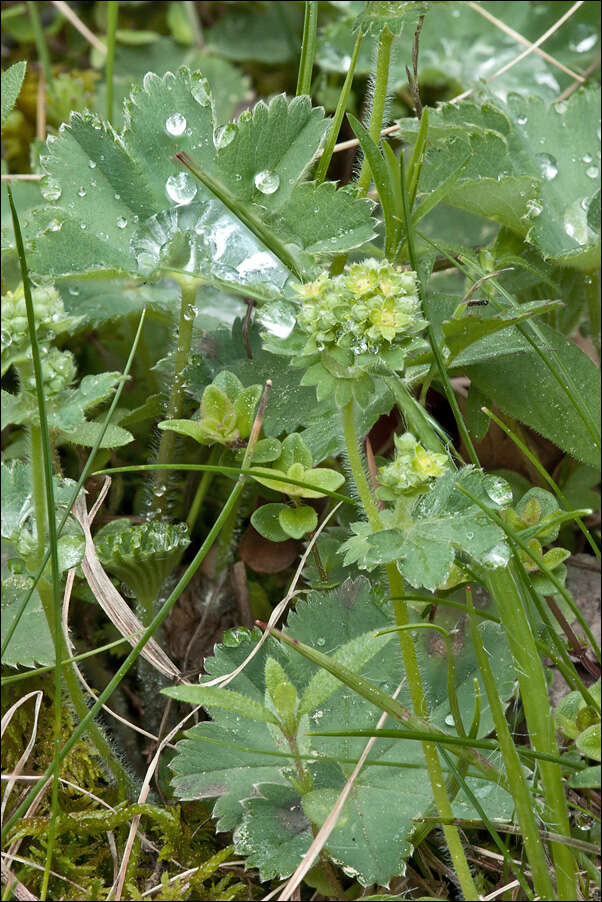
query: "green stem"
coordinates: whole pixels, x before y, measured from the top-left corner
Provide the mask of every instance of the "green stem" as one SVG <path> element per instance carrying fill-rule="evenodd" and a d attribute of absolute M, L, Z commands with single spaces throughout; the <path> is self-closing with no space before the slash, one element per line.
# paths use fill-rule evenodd
<path fill-rule="evenodd" d="M 311 91 L 311 83 L 313 64 L 316 46 L 318 11 L 318 2 L 311 0 L 311 2 L 305 2 L 305 13 L 301 55 L 299 67 L 296 91 L 296 95 L 310 95 Z"/>
<path fill-rule="evenodd" d="M 410 622 L 407 604 L 404 599 L 405 589 L 397 565 L 393 562 L 386 565 L 386 569 L 391 596 L 395 599 L 393 603 L 396 623 L 400 628 L 399 640 L 414 713 L 419 717 L 426 718 L 428 711 L 413 638 L 407 629 Z M 353 414 L 353 402 L 349 402 L 342 410 L 343 429 L 349 466 L 369 523 L 374 530 L 382 529 L 382 522 L 371 492 L 360 455 Z M 424 742 L 422 746 L 434 800 L 441 817 L 453 818 L 451 803 L 447 791 L 443 773 L 436 746 L 432 743 Z M 477 899 L 478 895 L 456 826 L 447 825 L 442 828 L 462 891 L 467 899 Z"/>
<path fill-rule="evenodd" d="M 37 547 L 33 564 L 37 568 L 41 563 L 44 553 L 45 541 L 47 530 L 47 518 L 45 500 L 45 493 L 44 472 L 42 464 L 43 459 L 42 434 L 39 426 L 32 424 L 29 429 L 30 447 L 30 468 L 33 505 L 37 536 Z"/>
<path fill-rule="evenodd" d="M 192 534 L 193 529 L 210 484 L 214 475 L 211 470 L 207 470 L 203 474 L 198 486 L 188 515 L 186 521 L 189 531 Z M 207 463 L 208 467 L 215 465 L 219 452 L 219 446 L 214 446 L 211 450 Z"/>
<path fill-rule="evenodd" d="M 203 45 L 203 28 L 197 11 L 195 2 L 192 0 L 184 0 L 184 5 L 187 17 L 194 36 L 194 42 L 197 49 L 202 49 Z"/>
<path fill-rule="evenodd" d="M 378 43 L 374 91 L 369 125 L 368 130 L 371 138 L 378 144 L 380 140 L 380 132 L 382 127 L 387 94 L 391 50 L 393 35 L 386 26 L 380 34 Z M 369 187 L 371 179 L 371 170 L 367 160 L 364 156 L 357 184 L 359 195 L 365 194 Z"/>
<path fill-rule="evenodd" d="M 378 509 L 372 495 L 369 483 L 365 473 L 357 439 L 354 416 L 354 404 L 352 400 L 342 408 L 341 415 L 347 455 L 352 475 L 366 515 L 371 527 L 375 531 L 381 529 L 382 525 Z"/>
<path fill-rule="evenodd" d="M 507 776 L 513 791 L 513 797 L 536 893 L 542 899 L 552 899 L 554 895 L 545 853 L 540 840 L 539 831 L 534 812 L 534 801 L 525 777 L 523 766 L 513 742 L 486 651 L 483 645 L 470 593 L 468 591 L 468 607 L 473 643 L 481 677 L 486 691 Z"/>
<path fill-rule="evenodd" d="M 194 303 L 199 280 L 179 274 L 176 278 L 181 287 L 181 302 L 177 344 L 174 361 L 173 377 L 165 419 L 177 419 L 181 415 L 183 403 L 184 370 L 189 361 L 195 315 Z M 160 471 L 153 485 L 152 515 L 163 517 L 167 512 L 167 491 L 168 475 L 166 471 Z M 157 465 L 172 463 L 176 434 L 171 430 L 164 430 L 161 437 L 157 459 Z"/>
<path fill-rule="evenodd" d="M 43 70 L 47 89 L 50 89 L 53 79 L 49 54 L 45 39 L 37 4 L 34 0 L 30 0 L 27 5 L 32 27 L 38 58 Z"/>
<path fill-rule="evenodd" d="M 537 457 L 513 430 L 500 418 L 487 408 L 481 408 L 485 415 L 494 421 L 498 426 L 514 443 L 522 452 L 545 482 L 549 485 L 563 507 L 567 510 L 573 509 L 557 484 L 540 462 Z M 581 518 L 575 516 L 575 521 L 588 542 L 595 556 L 600 560 L 601 555 L 593 537 Z"/>
<path fill-rule="evenodd" d="M 478 457 L 460 410 L 455 393 L 449 379 L 441 351 L 432 325 L 429 321 L 427 328 L 428 339 L 436 362 L 445 395 L 452 410 L 460 434 L 463 440 L 471 461 L 476 468 L 480 466 Z M 405 173 L 404 154 L 402 150 L 400 158 L 400 169 L 402 192 L 402 197 L 410 262 L 414 271 L 418 273 L 418 262 L 415 250 L 413 227 Z M 424 310 L 424 299 L 421 281 L 417 279 L 418 295 L 422 303 L 422 309 Z"/>
<path fill-rule="evenodd" d="M 114 75 L 114 66 L 117 24 L 118 24 L 119 4 L 118 0 L 111 0 L 107 4 L 107 34 L 106 38 L 107 50 L 105 62 L 106 109 L 107 122 L 112 123 L 113 119 Z"/>
<path fill-rule="evenodd" d="M 346 110 L 362 40 L 361 31 L 357 37 L 348 71 L 338 100 L 337 105 L 324 147 L 315 174 L 315 180 L 319 185 L 325 179 Z"/>
<path fill-rule="evenodd" d="M 109 743 L 98 724 L 91 719 L 86 727 L 87 736 L 104 764 L 116 780 L 121 793 L 130 794 L 132 786 L 132 780 L 117 759 Z M 71 703 L 75 712 L 81 723 L 88 715 L 90 710 L 81 686 L 72 666 L 69 662 L 63 671 L 64 683 Z M 57 634 L 49 619 L 50 629 L 57 655 L 57 659 L 63 663 L 69 660 L 69 654 L 61 628 Z M 41 578 L 38 583 L 38 590 L 47 619 L 52 610 L 51 603 L 51 588 L 45 579 Z M 59 759 L 64 760 L 64 756 Z"/>
<path fill-rule="evenodd" d="M 554 732 L 554 720 L 551 712 L 546 682 L 542 664 L 516 579 L 511 568 L 498 568 L 491 570 L 487 577 L 488 588 L 495 600 L 515 664 L 525 716 L 532 746 L 537 751 L 558 755 L 558 749 Z M 547 818 L 550 831 L 570 837 L 570 827 L 561 770 L 558 766 L 546 761 L 540 761 L 539 766 L 547 811 Z M 559 843 L 551 843 L 551 849 L 555 868 L 558 900 L 569 900 L 577 898 L 576 865 L 573 854 L 567 847 Z"/>

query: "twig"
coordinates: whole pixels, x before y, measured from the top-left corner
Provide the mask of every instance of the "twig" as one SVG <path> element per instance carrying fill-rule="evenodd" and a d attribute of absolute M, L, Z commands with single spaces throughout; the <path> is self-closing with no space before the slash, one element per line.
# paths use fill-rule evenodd
<path fill-rule="evenodd" d="M 94 34 L 76 14 L 72 10 L 67 3 L 62 0 L 50 0 L 53 4 L 87 41 L 102 54 L 106 56 L 107 50 L 106 45 L 99 39 Z"/>
<path fill-rule="evenodd" d="M 532 45 L 530 41 L 499 19 L 494 16 L 487 10 L 474 1 L 470 0 L 467 4 L 471 9 L 481 15 L 493 24 L 499 29 L 511 37 L 516 41 L 527 47 L 533 47 L 536 54 L 580 83 L 585 82 L 585 77 L 575 72 L 563 64 L 538 46 Z"/>
<path fill-rule="evenodd" d="M 516 57 L 489 77 L 486 82 L 491 82 L 533 52 L 537 51 L 538 47 L 546 40 L 571 16 L 575 13 L 585 0 L 580 0 L 572 7 L 549 29 L 536 41 L 532 44 L 523 38 L 523 43 L 529 44 L 528 49 Z M 359 141 L 355 138 L 334 145 L 333 154 L 359 146 Z M 380 133 L 381 137 L 385 137 L 398 131 L 401 126 L 397 123 L 383 129 Z M 448 103 L 456 103 L 470 95 L 475 91 L 474 87 L 451 99 Z M 578 81 L 565 96 L 575 90 L 582 83 Z M 562 93 L 557 99 L 557 101 L 564 99 Z"/>

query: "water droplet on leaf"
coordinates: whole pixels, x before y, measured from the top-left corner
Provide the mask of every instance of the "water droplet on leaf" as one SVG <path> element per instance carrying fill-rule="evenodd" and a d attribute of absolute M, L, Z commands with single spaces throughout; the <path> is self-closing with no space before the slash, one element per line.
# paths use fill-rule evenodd
<path fill-rule="evenodd" d="M 168 196 L 175 204 L 188 204 L 193 200 L 197 193 L 197 188 L 193 180 L 189 174 L 184 171 L 175 176 L 171 176 L 167 179 L 165 187 Z"/>
<path fill-rule="evenodd" d="M 56 182 L 49 181 L 42 185 L 41 190 L 42 195 L 46 200 L 53 201 L 60 199 L 62 193 L 62 189 Z"/>
<path fill-rule="evenodd" d="M 538 153 L 536 157 L 542 175 L 545 180 L 550 181 L 557 177 L 558 171 L 557 161 L 552 155 L 545 153 Z"/>
<path fill-rule="evenodd" d="M 210 104 L 211 97 L 207 81 L 204 79 L 194 83 L 191 89 L 191 93 L 196 102 L 202 106 L 206 106 Z"/>
<path fill-rule="evenodd" d="M 260 192 L 266 195 L 270 195 L 276 192 L 280 184 L 280 177 L 276 172 L 269 170 L 263 170 L 255 174 L 254 179 L 254 185 Z"/>
<path fill-rule="evenodd" d="M 184 116 L 177 112 L 175 112 L 168 117 L 165 123 L 165 129 L 168 134 L 175 137 L 179 136 L 186 130 L 186 120 Z"/>
<path fill-rule="evenodd" d="M 213 138 L 214 145 L 217 150 L 221 150 L 230 144 L 234 138 L 238 130 L 235 123 L 229 123 L 216 129 Z"/>

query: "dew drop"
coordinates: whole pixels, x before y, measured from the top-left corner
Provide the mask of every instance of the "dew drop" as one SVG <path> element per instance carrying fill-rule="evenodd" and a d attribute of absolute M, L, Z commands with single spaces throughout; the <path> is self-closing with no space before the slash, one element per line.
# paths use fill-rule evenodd
<path fill-rule="evenodd" d="M 86 189 L 82 186 L 81 185 L 77 192 L 79 197 L 85 197 L 87 193 Z"/>
<path fill-rule="evenodd" d="M 579 54 L 586 53 L 592 49 L 596 44 L 598 40 L 598 36 L 595 32 L 587 34 L 583 32 L 589 31 L 586 26 L 582 26 L 575 38 L 569 42 L 569 49 Z"/>
<path fill-rule="evenodd" d="M 181 172 L 176 175 L 168 178 L 165 185 L 165 189 L 168 196 L 174 203 L 185 205 L 191 203 L 197 193 L 197 187 L 189 174 L 185 172 Z"/>
<path fill-rule="evenodd" d="M 87 226 L 84 222 L 80 223 L 80 229 L 82 230 L 86 230 L 87 228 Z"/>
<path fill-rule="evenodd" d="M 446 725 L 451 727 L 455 726 L 455 720 L 452 714 L 448 714 L 445 718 L 445 723 Z"/>
<path fill-rule="evenodd" d="M 498 477 L 487 477 L 485 483 L 485 489 L 490 499 L 498 506 L 509 506 L 512 502 L 512 490 L 506 481 Z"/>
<path fill-rule="evenodd" d="M 321 647 L 325 646 L 326 642 L 325 638 L 324 637 L 320 637 L 316 640 L 316 644 Z"/>
<path fill-rule="evenodd" d="M 229 123 L 214 130 L 213 142 L 216 149 L 221 150 L 230 144 L 233 140 L 238 130 L 235 123 Z"/>
<path fill-rule="evenodd" d="M 528 117 L 525 115 L 519 115 L 517 119 L 517 123 L 520 125 L 525 125 L 528 121 Z"/>
<path fill-rule="evenodd" d="M 599 171 L 598 167 L 594 165 L 595 166 L 590 166 L 586 171 L 586 175 L 591 179 L 595 179 L 599 176 Z"/>
<path fill-rule="evenodd" d="M 206 106 L 210 104 L 211 98 L 207 81 L 204 79 L 195 82 L 191 89 L 191 93 L 195 101 L 202 106 Z"/>
<path fill-rule="evenodd" d="M 168 117 L 165 123 L 165 129 L 168 134 L 175 137 L 180 136 L 186 130 L 186 118 L 177 112 L 175 112 Z"/>
<path fill-rule="evenodd" d="M 58 220 L 57 219 L 53 219 L 49 224 L 49 230 L 55 232 L 60 231 L 62 227 L 62 223 Z"/>
<path fill-rule="evenodd" d="M 587 164 L 591 163 L 592 162 L 592 158 L 591 154 L 587 153 L 581 157 L 581 161 Z"/>
<path fill-rule="evenodd" d="M 114 195 L 114 199 L 116 200 L 120 200 L 121 196 L 119 193 L 115 193 Z"/>
<path fill-rule="evenodd" d="M 123 229 L 126 228 L 128 220 L 124 217 L 119 217 L 117 220 L 116 224 L 119 229 Z"/>
<path fill-rule="evenodd" d="M 552 155 L 545 153 L 538 153 L 536 157 L 542 175 L 545 180 L 550 181 L 557 177 L 558 171 L 557 161 Z"/>
<path fill-rule="evenodd" d="M 96 162 L 90 159 L 88 162 L 88 165 L 90 169 L 92 169 L 96 168 L 97 164 Z"/>
<path fill-rule="evenodd" d="M 255 174 L 254 179 L 254 185 L 262 194 L 269 195 L 273 194 L 277 191 L 280 184 L 280 177 L 276 172 L 269 170 L 263 170 Z"/>
<path fill-rule="evenodd" d="M 53 201 L 60 199 L 62 192 L 61 188 L 56 182 L 49 181 L 42 185 L 41 190 L 42 195 L 46 200 Z"/>

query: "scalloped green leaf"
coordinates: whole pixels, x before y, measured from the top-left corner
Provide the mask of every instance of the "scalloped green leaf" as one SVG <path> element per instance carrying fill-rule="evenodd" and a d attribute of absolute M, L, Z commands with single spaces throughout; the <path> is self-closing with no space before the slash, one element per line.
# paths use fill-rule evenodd
<path fill-rule="evenodd" d="M 29 262 L 35 272 L 57 276 L 96 272 L 111 275 L 126 273 L 148 276 L 162 271 L 191 274 L 207 282 L 262 299 L 278 295 L 296 267 L 313 266 L 309 253 L 335 253 L 353 249 L 374 235 L 370 204 L 332 186 L 301 182 L 318 150 L 328 125 L 321 108 L 312 108 L 309 98 L 276 96 L 268 105 L 261 101 L 236 122 L 217 129 L 208 82 L 184 68 L 160 78 L 149 72 L 126 104 L 125 123 L 120 135 L 92 114 L 74 114 L 55 139 L 48 139 L 48 154 L 42 159 L 46 174 L 42 192 L 50 203 L 35 212 L 25 226 L 32 245 Z M 199 181 L 173 157 L 177 153 L 187 153 L 202 175 Z"/>
<path fill-rule="evenodd" d="M 551 112 L 548 104 L 538 96 L 522 97 L 512 93 L 505 103 L 498 99 L 479 106 L 469 101 L 445 105 L 429 115 L 429 138 L 446 143 L 447 167 L 453 167 L 454 158 L 464 154 L 467 141 L 473 157 L 462 170 L 455 185 L 446 195 L 446 202 L 497 221 L 516 232 L 536 247 L 544 259 L 554 263 L 586 270 L 598 267 L 600 259 L 600 234 L 597 224 L 600 137 L 596 133 L 597 110 L 600 104 L 599 88 L 580 89 L 566 100 L 554 105 Z M 418 191 L 428 195 L 441 181 L 434 182 L 426 158 Z M 400 120 L 401 134 L 407 138 L 416 134 L 417 126 L 413 120 Z"/>
<path fill-rule="evenodd" d="M 209 709 L 222 709 L 231 711 L 253 720 L 268 723 L 277 723 L 276 718 L 262 705 L 242 693 L 216 687 L 204 687 L 200 685 L 182 685 L 165 689 L 164 694 L 181 701 L 187 702 L 193 705 L 200 705 Z"/>
<path fill-rule="evenodd" d="M 314 800 L 336 798 L 364 748 L 365 738 L 307 736 L 310 730 L 339 730 L 375 727 L 381 710 L 284 644 L 270 637 L 231 684 L 233 690 L 263 705 L 266 694 L 266 662 L 270 657 L 277 663 L 270 670 L 283 673 L 305 702 L 296 740 L 301 754 L 309 756 L 300 763 L 312 777 L 302 795 L 285 735 L 273 726 L 221 709 L 214 711 L 214 721 L 201 723 L 186 732 L 171 763 L 175 793 L 182 799 L 216 798 L 213 813 L 219 830 L 233 830 L 236 851 L 249 856 L 246 864 L 260 869 L 262 879 L 288 876 L 301 861 L 314 836 L 303 806 L 307 796 L 309 813 L 320 819 Z M 357 779 L 343 816 L 328 840 L 328 855 L 341 866 L 352 870 L 360 885 L 386 884 L 391 877 L 402 872 L 412 850 L 409 840 L 416 818 L 433 804 L 420 743 L 382 739 L 378 739 Z M 369 581 L 360 578 L 328 593 L 313 593 L 298 604 L 286 628 L 289 635 L 357 668 L 360 673 L 389 695 L 403 678 L 400 648 L 392 634 L 375 639 L 374 634 L 391 623 L 389 615 L 372 601 Z M 423 635 L 417 637 L 418 658 L 429 674 L 425 684 L 433 722 L 448 729 L 447 657 Z M 458 694 L 464 720 L 471 722 L 474 703 L 474 676 L 479 676 L 468 632 L 452 610 L 445 627 L 459 627 L 457 647 Z M 260 632 L 228 634 L 205 664 L 210 678 L 225 674 L 241 663 L 259 640 Z M 487 624 L 482 638 L 489 652 L 502 699 L 510 696 L 515 675 L 503 633 L 496 624 Z M 494 783 L 468 777 L 484 808 L 499 817 L 511 814 L 513 800 Z M 457 796 L 453 812 L 462 817 L 475 816 L 467 799 Z M 491 730 L 491 715 L 483 695 L 480 736 Z M 399 698 L 401 705 L 411 704 L 407 686 L 402 685 Z M 378 844 L 366 840 L 378 835 Z"/>
<path fill-rule="evenodd" d="M 23 460 L 15 460 L 1 465 L 2 500 L 2 516 L 1 520 L 2 538 L 11 543 L 21 557 L 27 561 L 30 555 L 37 552 L 37 528 L 33 507 L 30 466 Z M 70 516 L 58 541 L 59 570 L 62 572 L 78 565 L 83 558 L 85 546 L 83 533 L 78 523 Z M 57 524 L 61 520 L 72 494 L 75 484 L 72 480 L 53 477 Z"/>
<path fill-rule="evenodd" d="M 406 25 L 414 25 L 420 17 L 425 15 L 432 6 L 432 2 L 395 2 L 395 0 L 378 0 L 366 4 L 365 10 L 355 19 L 354 28 L 364 34 L 378 35 L 386 28 L 394 35 L 399 36 Z"/>
<path fill-rule="evenodd" d="M 503 480 L 492 480 L 470 466 L 457 473 L 450 472 L 438 479 L 430 492 L 419 498 L 414 507 L 412 525 L 404 530 L 388 528 L 374 533 L 368 523 L 361 522 L 351 525 L 355 534 L 341 546 L 345 564 L 356 562 L 363 569 L 372 570 L 378 566 L 395 561 L 405 579 L 416 588 L 423 587 L 432 591 L 444 586 L 451 572 L 457 553 L 468 555 L 478 564 L 491 568 L 507 566 L 510 556 L 510 551 L 505 540 L 505 534 L 486 514 L 456 487 L 457 482 L 490 507 L 506 507 L 511 499 L 511 493 Z M 395 524 L 390 514 L 384 525 Z"/>

